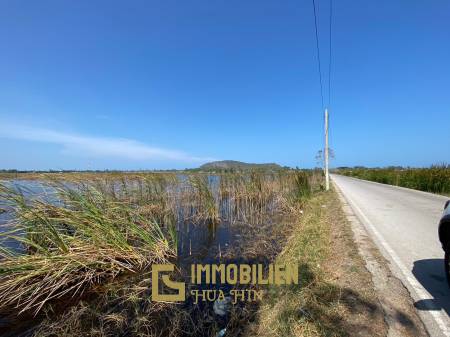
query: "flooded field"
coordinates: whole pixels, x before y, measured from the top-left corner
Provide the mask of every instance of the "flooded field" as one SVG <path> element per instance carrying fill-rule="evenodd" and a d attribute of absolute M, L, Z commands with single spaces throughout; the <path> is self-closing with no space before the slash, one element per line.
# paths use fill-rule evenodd
<path fill-rule="evenodd" d="M 219 335 L 236 336 L 242 333 L 258 306 L 257 301 L 229 305 L 229 292 L 244 286 L 189 284 L 189 268 L 192 263 L 219 263 L 227 265 L 231 263 L 256 263 L 267 265 L 275 258 L 288 234 L 292 223 L 301 213 L 301 205 L 315 189 L 320 189 L 320 177 L 301 171 L 284 171 L 275 173 L 257 172 L 210 175 L 204 174 L 154 174 L 111 176 L 73 177 L 61 179 L 14 180 L 2 182 L 0 193 L 1 250 L 0 265 L 0 332 L 12 335 L 16 334 L 48 336 L 53 335 L 113 335 L 214 336 Z M 198 303 L 189 295 L 184 303 L 163 303 L 151 301 L 151 266 L 155 263 L 174 263 L 177 267 L 177 279 L 186 282 L 188 295 L 192 289 L 220 288 L 227 295 L 225 300 Z"/>

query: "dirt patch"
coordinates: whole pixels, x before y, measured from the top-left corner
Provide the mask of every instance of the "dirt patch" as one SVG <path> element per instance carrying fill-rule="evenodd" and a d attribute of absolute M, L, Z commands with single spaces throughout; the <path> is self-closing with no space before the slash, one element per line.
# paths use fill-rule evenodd
<path fill-rule="evenodd" d="M 345 303 L 342 314 L 344 319 L 342 323 L 351 336 L 387 336 L 387 327 L 384 317 L 384 313 L 379 301 L 372 281 L 372 277 L 370 273 L 366 268 L 365 261 L 359 253 L 358 248 L 353 238 L 353 233 L 350 224 L 341 208 L 339 201 L 333 191 L 334 197 L 327 203 L 328 215 L 328 220 L 331 226 L 330 237 L 330 247 L 331 253 L 324 267 L 325 272 L 333 283 L 341 289 L 342 289 L 341 300 Z"/>

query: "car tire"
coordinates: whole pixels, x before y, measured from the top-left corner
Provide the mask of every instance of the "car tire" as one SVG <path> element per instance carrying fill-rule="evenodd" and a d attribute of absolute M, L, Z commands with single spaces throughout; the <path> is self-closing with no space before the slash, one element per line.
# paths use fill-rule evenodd
<path fill-rule="evenodd" d="M 450 287 L 450 252 L 446 250 L 445 255 L 444 261 L 445 265 L 445 270 L 447 282 L 449 287 Z"/>

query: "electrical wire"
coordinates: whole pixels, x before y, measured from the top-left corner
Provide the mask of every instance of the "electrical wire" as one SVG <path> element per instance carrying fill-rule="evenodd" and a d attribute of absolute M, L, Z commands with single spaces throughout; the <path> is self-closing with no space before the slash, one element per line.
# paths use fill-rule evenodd
<path fill-rule="evenodd" d="M 331 75 L 332 55 L 332 23 L 333 7 L 332 0 L 329 1 L 330 6 L 329 23 L 329 58 L 328 77 L 328 107 L 330 107 L 331 103 Z"/>
<path fill-rule="evenodd" d="M 320 89 L 321 96 L 322 110 L 324 107 L 323 88 L 322 79 L 321 62 L 320 58 L 319 39 L 318 33 L 317 20 L 316 9 L 315 0 L 312 0 L 313 4 L 314 16 L 315 29 L 316 45 L 317 52 L 318 68 L 319 73 Z"/>
<path fill-rule="evenodd" d="M 315 30 L 316 46 L 318 66 L 320 89 L 322 108 L 323 110 L 325 107 L 324 102 L 324 98 L 323 81 L 321 60 L 320 55 L 319 38 L 317 18 L 317 14 L 315 0 L 312 0 L 313 6 L 314 18 Z M 328 75 L 328 102 L 327 106 L 329 107 L 331 104 L 331 78 L 332 56 L 332 17 L 333 15 L 332 0 L 330 0 L 329 25 L 329 52 Z"/>

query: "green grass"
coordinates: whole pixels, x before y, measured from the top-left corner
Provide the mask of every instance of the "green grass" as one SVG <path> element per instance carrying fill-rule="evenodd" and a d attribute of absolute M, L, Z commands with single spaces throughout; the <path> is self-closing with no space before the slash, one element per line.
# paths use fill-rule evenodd
<path fill-rule="evenodd" d="M 439 194 L 450 195 L 450 165 L 435 165 L 428 168 L 376 168 L 372 169 L 368 168 L 354 168 L 338 169 L 337 173 L 349 176 L 381 183 L 404 187 Z"/>
<path fill-rule="evenodd" d="M 291 237 L 277 259 L 277 263 L 297 263 L 299 267 L 299 284 L 286 287 L 272 286 L 266 296 L 261 306 L 259 319 L 260 325 L 253 327 L 259 336 L 297 336 L 301 329 L 303 336 L 320 336 L 325 335 L 324 327 L 316 316 L 322 308 L 318 302 L 320 298 L 320 292 L 325 290 L 326 283 L 323 282 L 323 273 L 321 265 L 329 252 L 327 243 L 330 229 L 328 224 L 325 220 L 326 212 L 321 206 L 328 198 L 326 194 L 320 193 L 306 203 L 303 216 L 295 227 Z M 337 330 L 335 335 L 340 335 Z"/>

